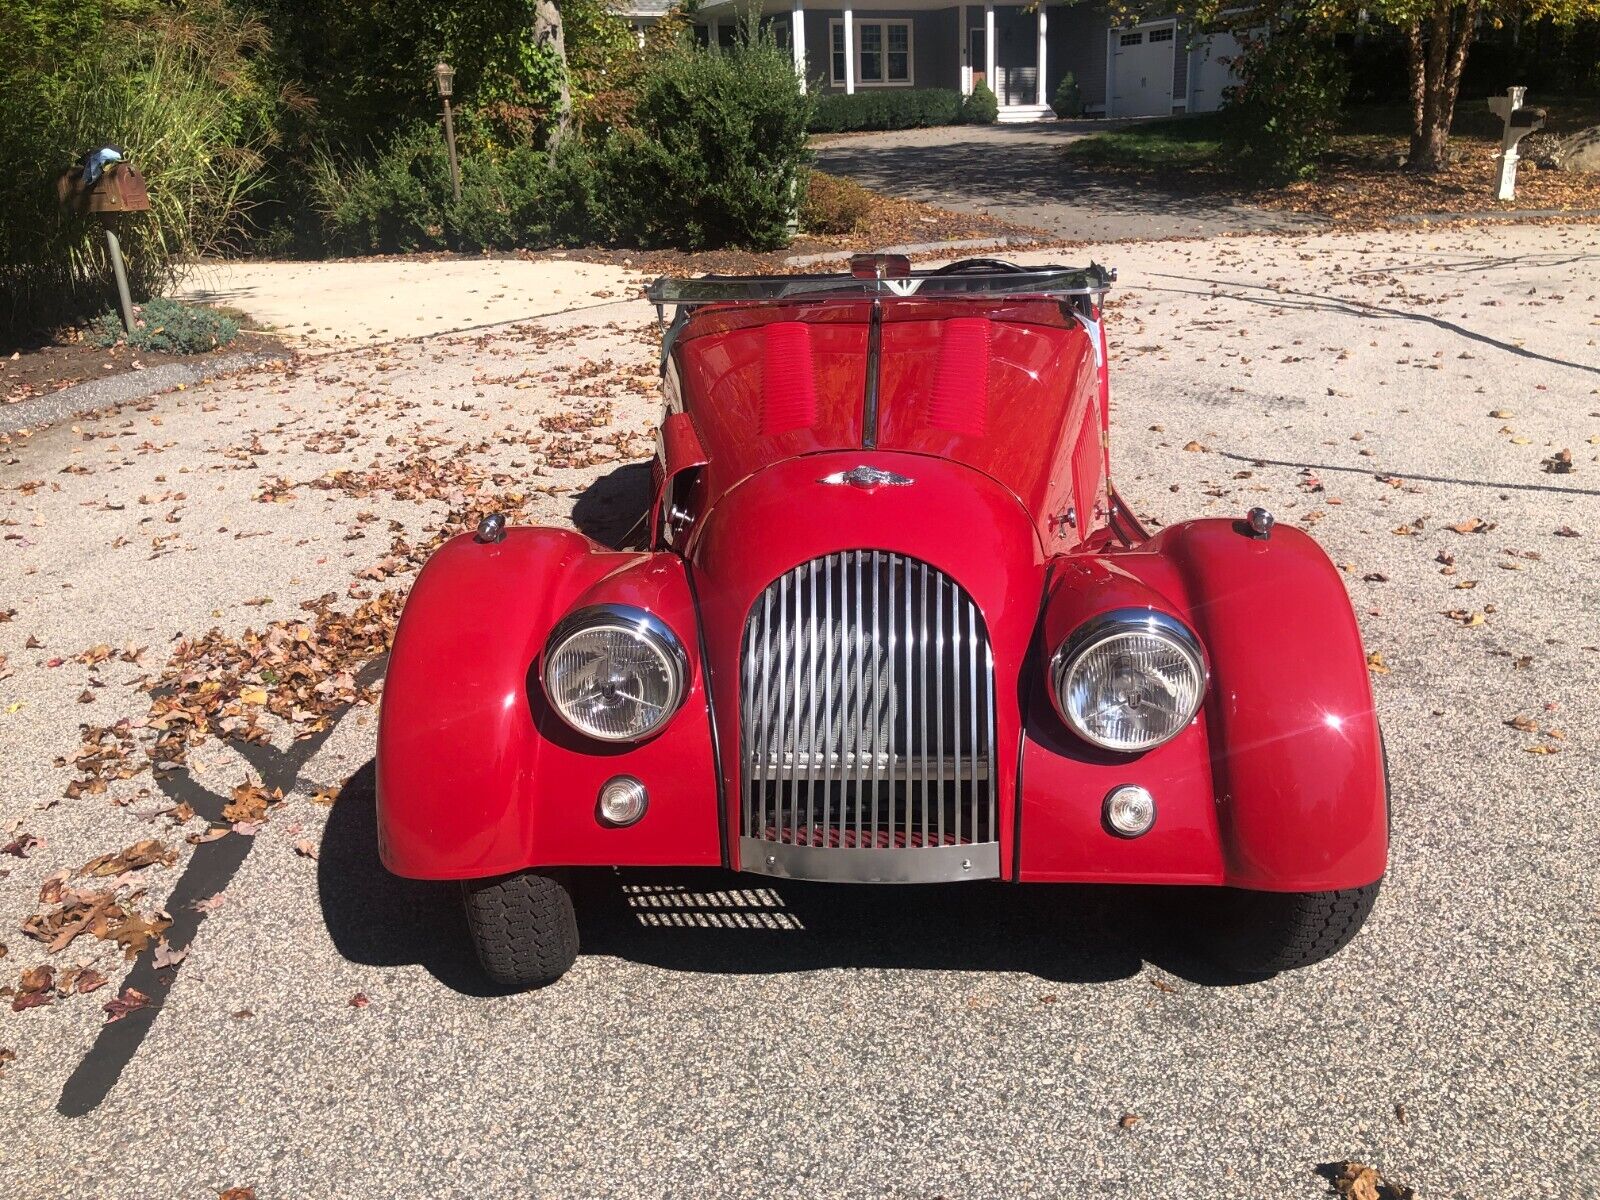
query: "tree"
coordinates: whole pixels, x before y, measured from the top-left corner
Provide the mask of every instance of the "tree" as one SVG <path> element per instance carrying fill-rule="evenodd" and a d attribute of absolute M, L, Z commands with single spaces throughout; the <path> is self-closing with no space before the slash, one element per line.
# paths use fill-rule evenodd
<path fill-rule="evenodd" d="M 556 78 L 556 95 L 553 124 L 548 135 L 547 148 L 553 152 L 569 132 L 571 124 L 571 98 L 570 81 L 561 11 L 552 0 L 534 0 L 533 24 L 535 43 L 554 65 Z"/>
<path fill-rule="evenodd" d="M 1437 171 L 1449 163 L 1448 140 L 1463 71 L 1471 44 L 1485 24 L 1496 29 L 1510 20 L 1530 23 L 1546 19 L 1559 26 L 1570 26 L 1579 20 L 1600 17 L 1600 0 L 1392 0 L 1373 9 L 1374 13 L 1398 26 L 1404 32 L 1408 48 L 1412 126 L 1408 167 L 1420 171 Z"/>

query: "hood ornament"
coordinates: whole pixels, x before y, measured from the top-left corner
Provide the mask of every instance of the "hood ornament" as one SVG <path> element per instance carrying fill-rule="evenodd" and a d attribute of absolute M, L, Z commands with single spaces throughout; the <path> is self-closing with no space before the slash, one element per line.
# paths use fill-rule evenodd
<path fill-rule="evenodd" d="M 863 465 L 828 475 L 818 479 L 819 483 L 830 485 L 846 485 L 862 490 L 869 491 L 881 486 L 907 486 L 915 482 L 910 478 L 897 473 Z"/>

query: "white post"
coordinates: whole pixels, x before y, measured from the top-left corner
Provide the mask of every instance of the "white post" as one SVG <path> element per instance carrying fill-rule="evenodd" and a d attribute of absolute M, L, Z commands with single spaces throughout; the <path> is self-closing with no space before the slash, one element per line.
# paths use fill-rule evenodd
<path fill-rule="evenodd" d="M 805 33 L 803 0 L 794 0 L 792 12 L 791 45 L 796 70 L 799 77 L 802 93 L 807 89 L 807 67 Z"/>
<path fill-rule="evenodd" d="M 843 26 L 845 57 L 845 86 L 846 94 L 855 94 L 855 44 L 853 24 L 853 10 L 847 7 L 843 11 Z"/>
<path fill-rule="evenodd" d="M 1503 97 L 1489 97 L 1488 104 L 1492 112 L 1503 120 L 1504 124 L 1501 153 L 1496 160 L 1496 198 L 1500 200 L 1514 200 L 1517 165 L 1520 157 L 1517 143 L 1525 136 L 1542 128 L 1545 122 L 1544 110 L 1528 110 L 1524 116 L 1523 103 L 1526 89 L 1520 86 L 1511 86 Z"/>
<path fill-rule="evenodd" d="M 1036 103 L 1041 106 L 1048 104 L 1046 88 L 1047 18 L 1044 0 L 1041 0 L 1037 13 L 1037 96 Z"/>
<path fill-rule="evenodd" d="M 996 73 L 995 16 L 993 4 L 985 4 L 985 84 L 998 98 L 1001 94 Z"/>
<path fill-rule="evenodd" d="M 708 23 L 708 36 L 709 48 L 712 53 L 720 53 L 720 27 L 719 20 L 713 16 Z"/>
<path fill-rule="evenodd" d="M 973 67 L 969 60 L 970 39 L 968 9 L 967 4 L 961 4 L 959 8 L 958 27 L 958 61 L 961 65 L 960 72 L 960 89 L 963 95 L 971 95 Z"/>

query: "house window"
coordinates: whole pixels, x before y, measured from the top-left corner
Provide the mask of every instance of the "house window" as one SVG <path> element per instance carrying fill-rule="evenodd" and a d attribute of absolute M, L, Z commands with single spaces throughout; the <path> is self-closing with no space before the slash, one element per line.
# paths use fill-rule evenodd
<path fill-rule="evenodd" d="M 912 52 L 912 21 L 861 21 L 853 23 L 856 53 L 855 81 L 858 86 L 910 86 L 913 81 Z M 846 58 L 843 20 L 830 20 L 830 83 L 837 87 L 845 86 Z"/>
<path fill-rule="evenodd" d="M 1174 36 L 1174 29 L 1170 27 L 1165 28 L 1150 30 L 1148 40 L 1151 44 L 1156 43 L 1172 41 Z"/>
<path fill-rule="evenodd" d="M 1121 34 L 1119 40 L 1119 45 L 1124 47 L 1140 45 L 1143 44 L 1143 32 L 1134 32 Z"/>

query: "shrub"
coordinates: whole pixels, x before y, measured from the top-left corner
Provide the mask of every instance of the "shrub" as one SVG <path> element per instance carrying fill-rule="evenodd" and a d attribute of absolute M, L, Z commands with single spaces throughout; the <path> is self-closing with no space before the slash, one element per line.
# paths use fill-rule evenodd
<path fill-rule="evenodd" d="M 1329 149 L 1350 78 L 1327 40 L 1313 36 L 1303 29 L 1289 25 L 1268 38 L 1247 39 L 1236 67 L 1242 82 L 1224 92 L 1223 148 L 1244 177 L 1259 183 L 1278 184 L 1315 175 L 1319 158 Z"/>
<path fill-rule="evenodd" d="M 839 235 L 854 233 L 870 211 L 872 196 L 868 190 L 851 180 L 819 172 L 810 172 L 806 195 L 801 207 L 800 218 L 802 227 L 810 232 Z"/>
<path fill-rule="evenodd" d="M 324 155 L 314 171 L 313 186 L 330 248 L 350 253 L 407 252 L 445 248 L 472 250 L 543 246 L 583 234 L 593 218 L 601 191 L 594 185 L 591 153 L 576 138 L 552 161 L 548 155 L 529 146 L 497 147 L 485 139 L 469 118 L 458 141 L 462 199 L 457 204 L 452 195 L 448 157 L 441 130 L 431 122 L 417 121 L 402 131 L 372 162 L 341 165 Z"/>
<path fill-rule="evenodd" d="M 644 73 L 631 129 L 615 133 L 602 144 L 597 168 L 602 179 L 620 184 L 603 196 L 606 223 L 648 245 L 672 245 L 691 249 L 736 244 L 765 250 L 786 244 L 795 218 L 807 159 L 806 132 L 812 109 L 788 52 L 761 38 L 750 37 L 720 54 L 688 47 L 665 51 Z"/>
<path fill-rule="evenodd" d="M 157 298 L 135 308 L 134 329 L 130 332 L 124 329 L 119 315 L 112 311 L 104 312 L 91 323 L 88 340 L 95 345 L 108 348 L 122 342 L 137 350 L 182 354 L 198 354 L 226 346 L 236 337 L 239 327 L 234 320 L 212 309 L 187 306 L 170 299 Z"/>
<path fill-rule="evenodd" d="M 21 332 L 83 315 L 103 307 L 111 287 L 103 234 L 97 221 L 62 211 L 52 185 L 55 177 L 102 138 L 117 141 L 147 180 L 153 211 L 119 219 L 118 231 L 135 295 L 148 296 L 169 282 L 176 257 L 216 252 L 238 234 L 270 134 L 271 97 L 258 73 L 264 29 L 210 0 L 197 0 L 177 11 L 164 6 L 85 2 L 48 7 L 87 23 L 63 43 L 33 5 L 0 4 L 0 262 L 0 328 Z M 137 14 L 126 21 L 113 18 L 122 11 Z"/>
<path fill-rule="evenodd" d="M 968 123 L 981 124 L 994 124 L 998 119 L 998 101 L 996 95 L 985 83 L 978 82 L 967 97 L 963 107 L 963 120 Z"/>
<path fill-rule="evenodd" d="M 492 127 L 464 113 L 458 130 L 461 201 L 452 198 L 447 150 L 436 122 L 419 120 L 404 128 L 370 161 L 342 165 L 324 153 L 313 171 L 312 189 L 330 247 L 356 253 L 427 250 L 448 247 L 465 250 L 595 242 L 700 247 L 736 244 L 768 249 L 787 242 L 804 186 L 805 132 L 811 109 L 787 54 L 755 37 L 717 55 L 688 47 L 669 48 L 656 56 L 642 73 L 628 128 L 568 138 L 552 156 L 527 145 L 504 147 Z"/>
<path fill-rule="evenodd" d="M 907 90 L 873 89 L 850 94 L 833 94 L 820 97 L 809 126 L 811 132 L 841 132 L 863 130 L 883 130 L 956 124 L 962 120 L 962 97 L 958 92 L 948 89 L 917 89 Z"/>
<path fill-rule="evenodd" d="M 1081 90 L 1071 71 L 1065 73 L 1059 83 L 1052 101 L 1052 108 L 1058 119 L 1068 119 L 1080 117 L 1083 113 L 1084 107 Z"/>

